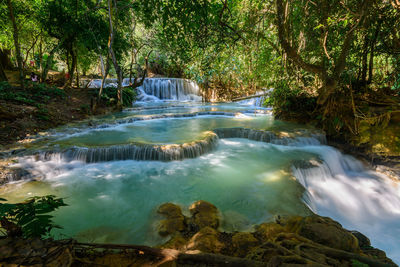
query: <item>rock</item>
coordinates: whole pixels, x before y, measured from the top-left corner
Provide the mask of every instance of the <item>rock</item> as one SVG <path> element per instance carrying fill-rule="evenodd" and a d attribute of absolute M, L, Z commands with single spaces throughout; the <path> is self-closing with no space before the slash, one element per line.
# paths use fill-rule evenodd
<path fill-rule="evenodd" d="M 212 253 L 218 253 L 223 249 L 224 245 L 222 242 L 220 242 L 218 238 L 219 234 L 216 230 L 210 227 L 206 226 L 207 227 L 204 227 L 189 240 L 187 247 L 188 250 L 199 250 L 203 252 Z"/>
<path fill-rule="evenodd" d="M 239 257 L 243 257 L 247 254 L 250 249 L 258 245 L 259 241 L 250 233 L 245 232 L 239 233 L 241 232 L 234 234 L 232 237 L 232 243 L 234 250 L 234 255 Z"/>
<path fill-rule="evenodd" d="M 350 231 L 352 235 L 353 235 L 357 238 L 359 245 L 361 248 L 366 247 L 370 247 L 371 245 L 371 243 L 368 237 L 367 237 L 361 233 L 357 231 Z"/>
<path fill-rule="evenodd" d="M 180 231 L 184 231 L 186 227 L 185 221 L 185 217 L 183 215 L 180 207 L 172 203 L 165 203 L 160 206 L 157 211 L 160 214 L 164 215 L 167 219 L 163 220 L 161 220 L 158 229 L 158 233 L 162 236 L 166 236 Z"/>
<path fill-rule="evenodd" d="M 289 232 L 293 232 L 298 234 L 315 242 L 329 247 L 347 251 L 352 252 L 359 252 L 359 246 L 357 238 L 348 231 L 342 228 L 342 226 L 337 222 L 327 217 L 323 217 L 316 215 L 312 215 L 305 217 L 293 217 L 287 221 L 286 228 Z"/>
<path fill-rule="evenodd" d="M 192 215 L 192 223 L 197 229 L 201 229 L 205 227 L 210 227 L 216 229 L 217 229 L 219 225 L 219 221 L 218 210 L 214 205 L 208 202 L 201 200 L 194 203 L 190 206 L 189 210 Z"/>
<path fill-rule="evenodd" d="M 165 203 L 160 206 L 159 207 L 157 211 L 159 214 L 163 215 L 167 218 L 175 218 L 183 216 L 182 213 L 181 209 L 178 205 L 171 203 Z"/>
<path fill-rule="evenodd" d="M 260 246 L 252 249 L 250 251 L 246 256 L 246 258 L 257 261 L 263 262 L 267 262 L 272 258 L 276 256 L 283 255 L 282 251 L 279 250 L 274 243 L 270 242 L 266 242 Z"/>
<path fill-rule="evenodd" d="M 158 233 L 162 236 L 166 236 L 174 233 L 177 232 L 185 230 L 184 218 L 183 216 L 180 218 L 174 218 L 163 220 L 160 221 L 158 229 Z"/>
<path fill-rule="evenodd" d="M 179 233 L 175 233 L 171 238 L 171 239 L 164 244 L 161 248 L 164 248 L 175 249 L 179 250 L 186 247 L 187 240 Z"/>
<path fill-rule="evenodd" d="M 272 240 L 274 237 L 280 233 L 285 231 L 285 228 L 282 226 L 276 223 L 263 223 L 255 227 L 256 230 L 254 234 L 257 237 L 264 241 Z"/>
<path fill-rule="evenodd" d="M 373 257 L 374 258 L 384 262 L 390 264 L 394 266 L 396 266 L 392 260 L 388 258 L 387 257 L 385 252 L 376 248 L 370 247 L 366 248 L 362 248 L 362 251 L 363 253 Z"/>

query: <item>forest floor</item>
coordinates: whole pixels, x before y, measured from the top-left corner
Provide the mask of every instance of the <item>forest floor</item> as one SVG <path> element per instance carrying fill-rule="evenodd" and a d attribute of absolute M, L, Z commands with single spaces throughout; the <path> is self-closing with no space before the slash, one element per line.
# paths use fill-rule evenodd
<path fill-rule="evenodd" d="M 0 147 L 8 147 L 17 142 L 21 142 L 25 138 L 45 130 L 59 126 L 74 121 L 78 121 L 94 115 L 104 114 L 113 111 L 113 107 L 102 105 L 98 106 L 93 113 L 91 109 L 91 102 L 93 98 L 93 89 L 73 88 L 69 88 L 62 91 L 62 97 L 52 96 L 45 101 L 37 100 L 31 103 L 27 103 L 23 101 L 4 100 L 0 99 Z M 37 97 L 38 90 L 32 88 L 26 93 L 25 98 L 29 99 L 29 97 L 33 98 Z M 10 81 L 10 85 L 17 85 L 13 74 L 7 73 Z"/>

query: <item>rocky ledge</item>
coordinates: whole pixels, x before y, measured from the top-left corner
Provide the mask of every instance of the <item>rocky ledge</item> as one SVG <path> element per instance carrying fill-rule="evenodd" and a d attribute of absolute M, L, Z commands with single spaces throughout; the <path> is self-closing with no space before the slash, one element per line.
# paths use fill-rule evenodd
<path fill-rule="evenodd" d="M 268 266 L 301 265 L 328 266 L 365 266 L 360 264 L 364 264 L 372 266 L 396 266 L 383 251 L 372 247 L 369 239 L 361 233 L 344 229 L 339 223 L 327 217 L 313 215 L 305 217 L 297 216 L 284 217 L 276 216 L 274 222 L 263 223 L 255 226 L 253 232 L 237 232 L 229 233 L 218 231 L 220 221 L 217 208 L 212 204 L 205 201 L 197 201 L 188 208 L 192 217 L 184 217 L 180 207 L 172 203 L 167 203 L 160 206 L 158 212 L 167 218 L 160 221 L 158 231 L 161 236 L 170 235 L 170 240 L 160 247 L 179 250 L 191 254 L 198 252 L 219 254 L 247 259 L 248 260 L 262 263 Z"/>
<path fill-rule="evenodd" d="M 219 210 L 212 204 L 201 200 L 192 204 L 189 208 L 190 217 L 184 215 L 180 206 L 172 203 L 166 203 L 160 206 L 157 211 L 164 219 L 158 223 L 158 233 L 162 236 L 170 238 L 166 243 L 158 247 L 152 247 L 132 245 L 102 244 L 79 243 L 74 240 L 65 240 L 61 241 L 33 239 L 7 238 L 0 239 L 0 266 L 158 266 L 306 266 L 397 266 L 386 255 L 383 251 L 372 247 L 368 238 L 361 233 L 344 229 L 339 223 L 329 218 L 316 215 L 303 217 L 297 216 L 286 217 L 276 216 L 274 222 L 267 222 L 256 226 L 252 232 L 239 232 L 227 233 L 219 230 L 220 222 Z"/>

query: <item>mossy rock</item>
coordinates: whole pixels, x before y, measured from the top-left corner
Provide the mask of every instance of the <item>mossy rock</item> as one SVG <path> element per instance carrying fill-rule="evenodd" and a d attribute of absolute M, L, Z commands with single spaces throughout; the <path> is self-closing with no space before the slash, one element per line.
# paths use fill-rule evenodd
<path fill-rule="evenodd" d="M 191 238 L 187 244 L 187 249 L 190 250 L 199 250 L 203 252 L 212 253 L 220 253 L 223 248 L 224 248 L 224 244 L 223 243 L 219 241 L 219 232 L 214 229 L 210 227 L 204 227 L 197 233 Z"/>
<path fill-rule="evenodd" d="M 158 213 L 166 217 L 167 218 L 179 218 L 182 216 L 183 216 L 181 208 L 177 205 L 172 203 L 165 203 L 158 207 L 157 213 Z"/>
<path fill-rule="evenodd" d="M 254 234 L 257 237 L 264 241 L 272 240 L 274 237 L 280 233 L 285 232 L 285 228 L 283 226 L 276 223 L 263 223 L 261 224 L 256 226 L 255 228 L 256 230 Z"/>
<path fill-rule="evenodd" d="M 194 202 L 189 208 L 189 210 L 192 215 L 191 222 L 197 229 L 201 229 L 205 227 L 210 227 L 216 229 L 217 229 L 219 225 L 219 213 L 217 208 L 212 204 L 206 201 L 201 200 Z"/>
<path fill-rule="evenodd" d="M 234 255 L 239 257 L 243 257 L 247 254 L 250 249 L 259 245 L 259 241 L 250 233 L 246 232 L 241 232 L 234 234 L 232 237 L 232 243 L 234 251 Z"/>
<path fill-rule="evenodd" d="M 179 232 L 184 231 L 186 227 L 185 218 L 182 213 L 181 209 L 179 206 L 172 203 L 165 203 L 160 206 L 157 211 L 160 215 L 161 214 L 167 218 L 168 219 L 162 220 L 160 222 L 158 228 L 158 232 L 161 236 L 165 236 Z"/>
<path fill-rule="evenodd" d="M 294 217 L 288 220 L 286 227 L 287 231 L 290 232 L 296 233 L 302 236 L 315 242 L 329 247 L 356 253 L 360 251 L 359 244 L 357 238 L 348 231 L 342 227 L 339 223 L 327 217 L 322 217 L 317 215 L 313 215 L 302 218 L 303 217 Z"/>
<path fill-rule="evenodd" d="M 168 241 L 160 247 L 163 248 L 175 249 L 179 250 L 182 249 L 186 247 L 187 241 L 180 233 L 175 233 L 170 239 L 169 241 Z"/>

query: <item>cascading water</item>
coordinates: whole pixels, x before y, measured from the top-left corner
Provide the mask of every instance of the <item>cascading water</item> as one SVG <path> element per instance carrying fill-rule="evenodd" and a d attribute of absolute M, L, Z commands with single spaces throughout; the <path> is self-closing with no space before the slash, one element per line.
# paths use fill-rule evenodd
<path fill-rule="evenodd" d="M 242 100 L 237 102 L 238 104 L 243 105 L 258 107 L 258 108 L 262 107 L 267 97 L 266 93 L 267 94 L 270 94 L 273 90 L 274 89 L 270 89 L 268 90 L 255 92 L 257 93 L 252 97 L 248 99 Z"/>
<path fill-rule="evenodd" d="M 201 101 L 199 86 L 193 81 L 185 79 L 169 78 L 146 78 L 141 89 L 140 87 L 138 90 L 142 90 L 146 95 L 151 95 L 156 97 L 162 100 L 178 100 L 182 101 L 187 100 L 192 100 Z M 146 97 L 141 95 L 138 97 Z"/>
<path fill-rule="evenodd" d="M 191 101 L 201 101 L 200 91 L 199 87 L 196 82 L 187 79 L 173 78 L 145 78 L 143 85 L 137 88 L 139 101 L 147 101 L 168 100 Z M 88 88 L 101 88 L 101 79 L 94 79 L 89 83 Z M 105 87 L 117 87 L 117 79 L 107 79 L 105 83 Z M 128 78 L 124 78 L 122 85 L 127 87 L 132 81 Z"/>
<path fill-rule="evenodd" d="M 156 207 L 165 202 L 174 202 L 186 207 L 195 200 L 203 199 L 216 205 L 223 214 L 222 226 L 226 231 L 247 230 L 253 225 L 267 220 L 275 215 L 308 215 L 313 212 L 330 217 L 342 223 L 344 227 L 360 231 L 370 237 L 373 245 L 385 250 L 395 261 L 400 262 L 400 225 L 400 188 L 398 183 L 367 169 L 358 161 L 327 145 L 324 135 L 316 130 L 299 125 L 274 120 L 268 113 L 248 111 L 248 107 L 235 104 L 208 104 L 161 102 L 156 104 L 148 102 L 116 114 L 99 118 L 70 127 L 57 129 L 18 153 L 19 161 L 14 167 L 24 169 L 34 181 L 15 182 L 0 188 L 0 196 L 13 201 L 19 201 L 34 195 L 53 194 L 65 198 L 69 205 L 54 213 L 56 222 L 65 229 L 55 231 L 57 237 L 71 236 L 83 241 L 145 244 L 154 245 L 161 242 L 154 229 Z M 163 97 L 168 96 L 168 86 L 156 90 L 153 84 L 154 94 Z M 191 93 L 182 89 L 186 96 Z"/>

